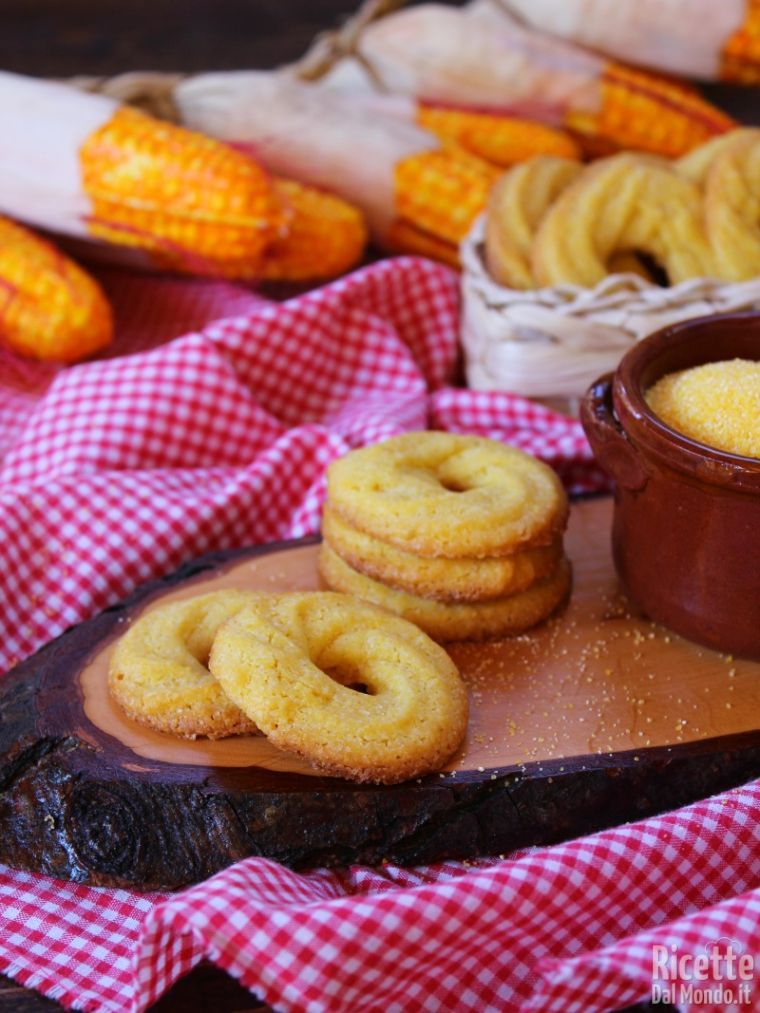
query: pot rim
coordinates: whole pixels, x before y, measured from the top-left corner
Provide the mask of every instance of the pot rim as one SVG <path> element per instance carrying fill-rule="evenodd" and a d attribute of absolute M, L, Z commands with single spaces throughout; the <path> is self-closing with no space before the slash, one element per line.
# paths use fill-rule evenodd
<path fill-rule="evenodd" d="M 642 387 L 646 374 L 653 369 L 656 380 L 670 372 L 691 368 L 688 364 L 664 369 L 656 374 L 657 362 L 677 350 L 694 343 L 695 336 L 715 331 L 724 331 L 724 336 L 746 334 L 753 345 L 751 357 L 760 361 L 760 311 L 702 316 L 669 325 L 654 332 L 633 346 L 622 359 L 614 375 L 612 392 L 615 414 L 629 438 L 656 454 L 670 466 L 709 482 L 747 487 L 753 492 L 760 492 L 760 459 L 731 453 L 694 440 L 667 425 L 647 404 Z M 740 357 L 726 350 L 716 334 L 715 353 L 707 356 L 696 354 L 693 366 Z M 647 387 L 655 380 L 650 378 Z"/>

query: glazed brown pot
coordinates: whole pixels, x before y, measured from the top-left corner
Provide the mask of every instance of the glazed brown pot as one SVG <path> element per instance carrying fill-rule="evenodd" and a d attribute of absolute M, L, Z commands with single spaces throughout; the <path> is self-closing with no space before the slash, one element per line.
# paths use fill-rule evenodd
<path fill-rule="evenodd" d="M 618 575 L 629 597 L 651 618 L 694 641 L 731 654 L 760 659 L 760 461 L 709 448 L 670 429 L 648 407 L 643 397 L 648 388 L 665 374 L 710 362 L 736 358 L 760 360 L 760 314 L 736 314 L 698 318 L 664 328 L 635 345 L 623 358 L 616 372 L 598 379 L 585 395 L 581 411 L 583 425 L 598 461 L 615 483 L 613 550 Z"/>

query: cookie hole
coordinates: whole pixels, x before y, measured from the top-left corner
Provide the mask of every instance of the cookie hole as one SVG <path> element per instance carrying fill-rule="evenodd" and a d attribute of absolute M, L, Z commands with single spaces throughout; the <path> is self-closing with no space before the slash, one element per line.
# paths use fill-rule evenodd
<path fill-rule="evenodd" d="M 207 643 L 197 644 L 188 643 L 188 649 L 195 660 L 202 666 L 208 670 L 212 643 Z"/>
<path fill-rule="evenodd" d="M 666 269 L 655 258 L 644 252 L 638 252 L 637 255 L 645 270 L 649 275 L 652 282 L 661 287 L 669 287 L 670 283 Z"/>
<path fill-rule="evenodd" d="M 662 265 L 647 251 L 635 249 L 616 250 L 609 259 L 607 267 L 611 273 L 634 273 L 661 287 L 666 287 L 670 284 L 667 273 Z"/>
<path fill-rule="evenodd" d="M 360 679 L 357 672 L 347 667 L 335 666 L 330 668 L 323 668 L 324 673 L 330 678 L 346 688 L 368 695 L 374 695 L 374 689 Z"/>
<path fill-rule="evenodd" d="M 469 487 L 452 479 L 439 479 L 440 485 L 447 491 L 455 493 L 461 493 L 466 491 Z"/>

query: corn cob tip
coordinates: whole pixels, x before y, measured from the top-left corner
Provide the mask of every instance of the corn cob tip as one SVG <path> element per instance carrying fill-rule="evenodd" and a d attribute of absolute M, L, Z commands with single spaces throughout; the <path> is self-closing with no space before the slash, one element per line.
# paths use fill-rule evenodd
<path fill-rule="evenodd" d="M 99 285 L 81 268 L 50 243 L 23 227 L 5 218 L 0 218 L 0 339 L 15 352 L 37 359 L 70 362 L 85 358 L 109 344 L 114 334 L 111 308 Z"/>

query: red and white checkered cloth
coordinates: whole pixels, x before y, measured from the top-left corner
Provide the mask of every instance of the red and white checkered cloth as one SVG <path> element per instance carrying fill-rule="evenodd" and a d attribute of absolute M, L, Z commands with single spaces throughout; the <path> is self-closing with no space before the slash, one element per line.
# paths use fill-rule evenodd
<path fill-rule="evenodd" d="M 119 339 L 110 357 L 63 371 L 21 362 L 0 351 L 0 672 L 59 632 L 121 598 L 138 584 L 208 550 L 302 535 L 317 529 L 326 465 L 348 448 L 425 425 L 505 439 L 550 461 L 574 489 L 594 488 L 601 481 L 578 423 L 512 395 L 457 389 L 456 278 L 446 268 L 407 258 L 377 264 L 318 291 L 275 306 L 235 286 L 149 278 L 108 271 L 102 277 L 116 309 Z M 0 970 L 78 1009 L 140 1011 L 205 956 L 226 969 L 280 1010 L 607 1010 L 651 996 L 653 952 L 677 957 L 719 951 L 710 973 L 719 978 L 731 955 L 760 953 L 760 785 L 750 785 L 672 814 L 556 847 L 471 865 L 451 863 L 413 871 L 390 867 L 297 875 L 263 859 L 250 859 L 177 896 L 141 895 L 65 884 L 0 867 Z M 744 980 L 721 980 L 721 1002 L 731 986 L 745 1009 L 760 1008 L 760 989 L 744 1004 Z"/>

